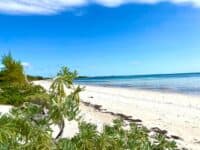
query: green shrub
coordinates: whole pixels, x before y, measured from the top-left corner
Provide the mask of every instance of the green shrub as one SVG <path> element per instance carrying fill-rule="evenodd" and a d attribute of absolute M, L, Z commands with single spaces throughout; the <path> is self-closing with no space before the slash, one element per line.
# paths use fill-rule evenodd
<path fill-rule="evenodd" d="M 95 125 L 88 123 L 84 122 L 80 122 L 79 129 L 80 132 L 77 135 L 71 139 L 60 139 L 58 142 L 57 146 L 59 150 L 68 150 L 66 149 L 75 150 L 175 150 L 178 148 L 177 147 L 174 141 L 170 141 L 165 139 L 165 137 L 161 135 L 156 135 L 155 139 L 150 139 L 146 128 L 142 127 L 138 127 L 137 125 L 133 123 L 130 125 L 130 129 L 125 130 L 124 127 L 124 122 L 121 120 L 114 120 L 114 125 L 112 126 L 105 126 L 103 131 L 102 132 L 98 132 Z"/>
<path fill-rule="evenodd" d="M 29 84 L 9 84 L 7 85 L 1 86 L 0 95 L 0 103 L 2 104 L 6 104 L 18 106 L 24 103 L 25 102 L 30 101 L 34 102 L 35 101 L 47 101 L 49 96 L 48 95 L 44 89 L 40 86 L 36 86 Z"/>
<path fill-rule="evenodd" d="M 27 75 L 28 82 L 29 81 L 33 81 L 42 80 L 46 80 L 51 78 L 41 76 L 37 76 Z"/>
<path fill-rule="evenodd" d="M 0 103 L 3 104 L 8 104 L 18 106 L 24 103 L 25 102 L 30 101 L 34 102 L 37 101 L 48 101 L 46 100 L 50 98 L 49 97 L 45 90 L 40 86 L 36 86 L 31 84 L 26 80 L 26 76 L 25 76 L 23 67 L 19 61 L 14 60 L 10 53 L 7 55 L 3 56 L 2 61 L 2 65 L 3 63 L 4 67 L 0 72 Z"/>
<path fill-rule="evenodd" d="M 36 120 L 39 122 L 33 121 L 35 116 L 35 119 L 39 113 L 41 113 L 40 109 L 34 106 L 29 105 L 29 107 L 24 107 L 20 109 L 14 109 L 12 113 L 8 115 L 4 115 L 0 117 L 0 149 L 5 150 L 38 150 L 42 149 L 46 150 L 50 150 L 54 147 L 54 142 L 49 131 L 47 131 L 51 129 L 47 128 L 46 123 L 44 118 Z"/>
<path fill-rule="evenodd" d="M 0 81 L 1 83 L 5 83 L 10 84 L 10 83 L 15 84 L 15 83 L 20 84 L 25 84 L 26 82 L 26 78 L 24 74 L 24 70 L 22 65 L 20 61 L 18 61 L 14 60 L 11 54 L 10 54 L 3 56 L 2 61 L 2 63 L 4 67 L 0 72 Z"/>
<path fill-rule="evenodd" d="M 79 102 L 80 100 L 79 93 L 83 88 L 73 86 L 73 81 L 77 73 L 70 72 L 65 66 L 54 80 L 49 95 L 46 92 L 42 87 L 29 84 L 12 84 L 10 85 L 6 84 L 1 87 L 0 96 L 1 102 L 18 106 L 13 108 L 11 112 L 0 117 L 0 149 L 5 150 L 72 150 L 175 150 L 177 147 L 175 142 L 167 140 L 165 136 L 159 135 L 150 138 L 148 134 L 148 130 L 144 127 L 139 126 L 134 123 L 130 124 L 130 129 L 125 129 L 125 123 L 121 120 L 113 120 L 113 126 L 105 125 L 102 132 L 98 132 L 96 125 L 84 122 L 78 117 L 79 111 Z M 79 124 L 79 133 L 70 139 L 66 138 L 61 138 L 65 125 L 64 121 L 67 117 L 68 120 L 76 120 Z M 60 130 L 56 138 L 52 138 L 52 134 L 51 125 L 59 125 Z M 66 87 L 72 90 L 69 94 L 64 91 Z"/>

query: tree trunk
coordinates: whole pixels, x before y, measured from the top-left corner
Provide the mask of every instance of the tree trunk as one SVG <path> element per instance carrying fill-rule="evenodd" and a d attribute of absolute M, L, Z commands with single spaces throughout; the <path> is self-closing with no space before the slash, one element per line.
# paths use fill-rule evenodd
<path fill-rule="evenodd" d="M 64 129 L 65 125 L 65 121 L 63 119 L 60 126 L 60 130 L 57 136 L 56 135 L 56 140 L 60 138 L 62 136 Z"/>

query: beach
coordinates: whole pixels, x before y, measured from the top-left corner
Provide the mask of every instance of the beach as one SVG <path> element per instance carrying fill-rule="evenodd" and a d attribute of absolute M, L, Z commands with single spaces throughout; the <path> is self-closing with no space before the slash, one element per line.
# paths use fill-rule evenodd
<path fill-rule="evenodd" d="M 100 105 L 104 111 L 101 112 L 97 110 L 93 109 L 89 109 L 89 106 L 81 106 L 82 111 L 86 120 L 87 121 L 95 123 L 101 126 L 106 123 L 110 123 L 113 118 L 113 114 L 123 114 L 127 116 L 131 116 L 133 120 L 141 120 L 142 125 L 146 126 L 148 129 L 157 128 L 167 131 L 167 135 L 174 138 L 179 145 L 186 148 L 195 150 L 200 149 L 200 97 L 196 96 L 186 95 L 175 93 L 160 92 L 144 90 L 132 89 L 116 88 L 112 87 L 90 86 L 86 86 L 84 91 L 80 93 L 82 103 L 90 104 L 95 105 Z M 47 89 L 49 89 L 51 81 L 38 81 L 34 83 L 41 85 Z M 105 114 L 105 112 L 113 112 L 110 114 Z"/>

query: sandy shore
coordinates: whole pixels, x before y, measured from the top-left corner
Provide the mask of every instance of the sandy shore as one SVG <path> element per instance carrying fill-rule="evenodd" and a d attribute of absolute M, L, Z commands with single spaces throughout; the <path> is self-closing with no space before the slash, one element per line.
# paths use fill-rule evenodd
<path fill-rule="evenodd" d="M 133 119 L 141 119 L 143 125 L 150 129 L 154 127 L 157 127 L 164 130 L 167 130 L 170 137 L 174 135 L 182 138 L 182 140 L 176 141 L 181 145 L 189 149 L 195 150 L 200 149 L 200 97 L 195 97 L 187 95 L 183 95 L 174 93 L 168 93 L 156 92 L 141 90 L 131 89 L 117 88 L 103 87 L 87 86 L 85 90 L 80 95 L 83 102 L 88 102 L 92 104 L 96 104 L 101 105 L 103 109 L 111 112 L 124 114 L 128 116 L 132 116 Z M 103 124 L 110 121 L 110 123 L 113 117 L 109 118 L 109 115 L 103 116 L 103 114 L 97 114 L 95 110 L 88 111 L 88 108 L 82 109 L 86 115 L 85 119 L 97 124 Z M 49 88 L 50 82 L 46 81 L 39 81 L 34 84 L 39 84 L 43 86 L 47 89 Z"/>

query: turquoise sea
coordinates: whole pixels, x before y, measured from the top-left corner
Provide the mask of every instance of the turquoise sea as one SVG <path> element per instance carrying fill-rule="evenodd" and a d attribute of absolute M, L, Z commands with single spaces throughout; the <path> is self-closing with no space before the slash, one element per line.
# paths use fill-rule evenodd
<path fill-rule="evenodd" d="M 93 85 L 111 87 L 112 87 L 133 88 L 151 90 L 167 92 L 176 92 L 185 94 L 200 95 L 200 73 L 181 73 L 177 74 L 164 74 L 144 75 L 140 75 L 120 76 L 105 76 L 93 77 L 78 79 L 75 82 L 79 84 L 86 85 Z"/>

